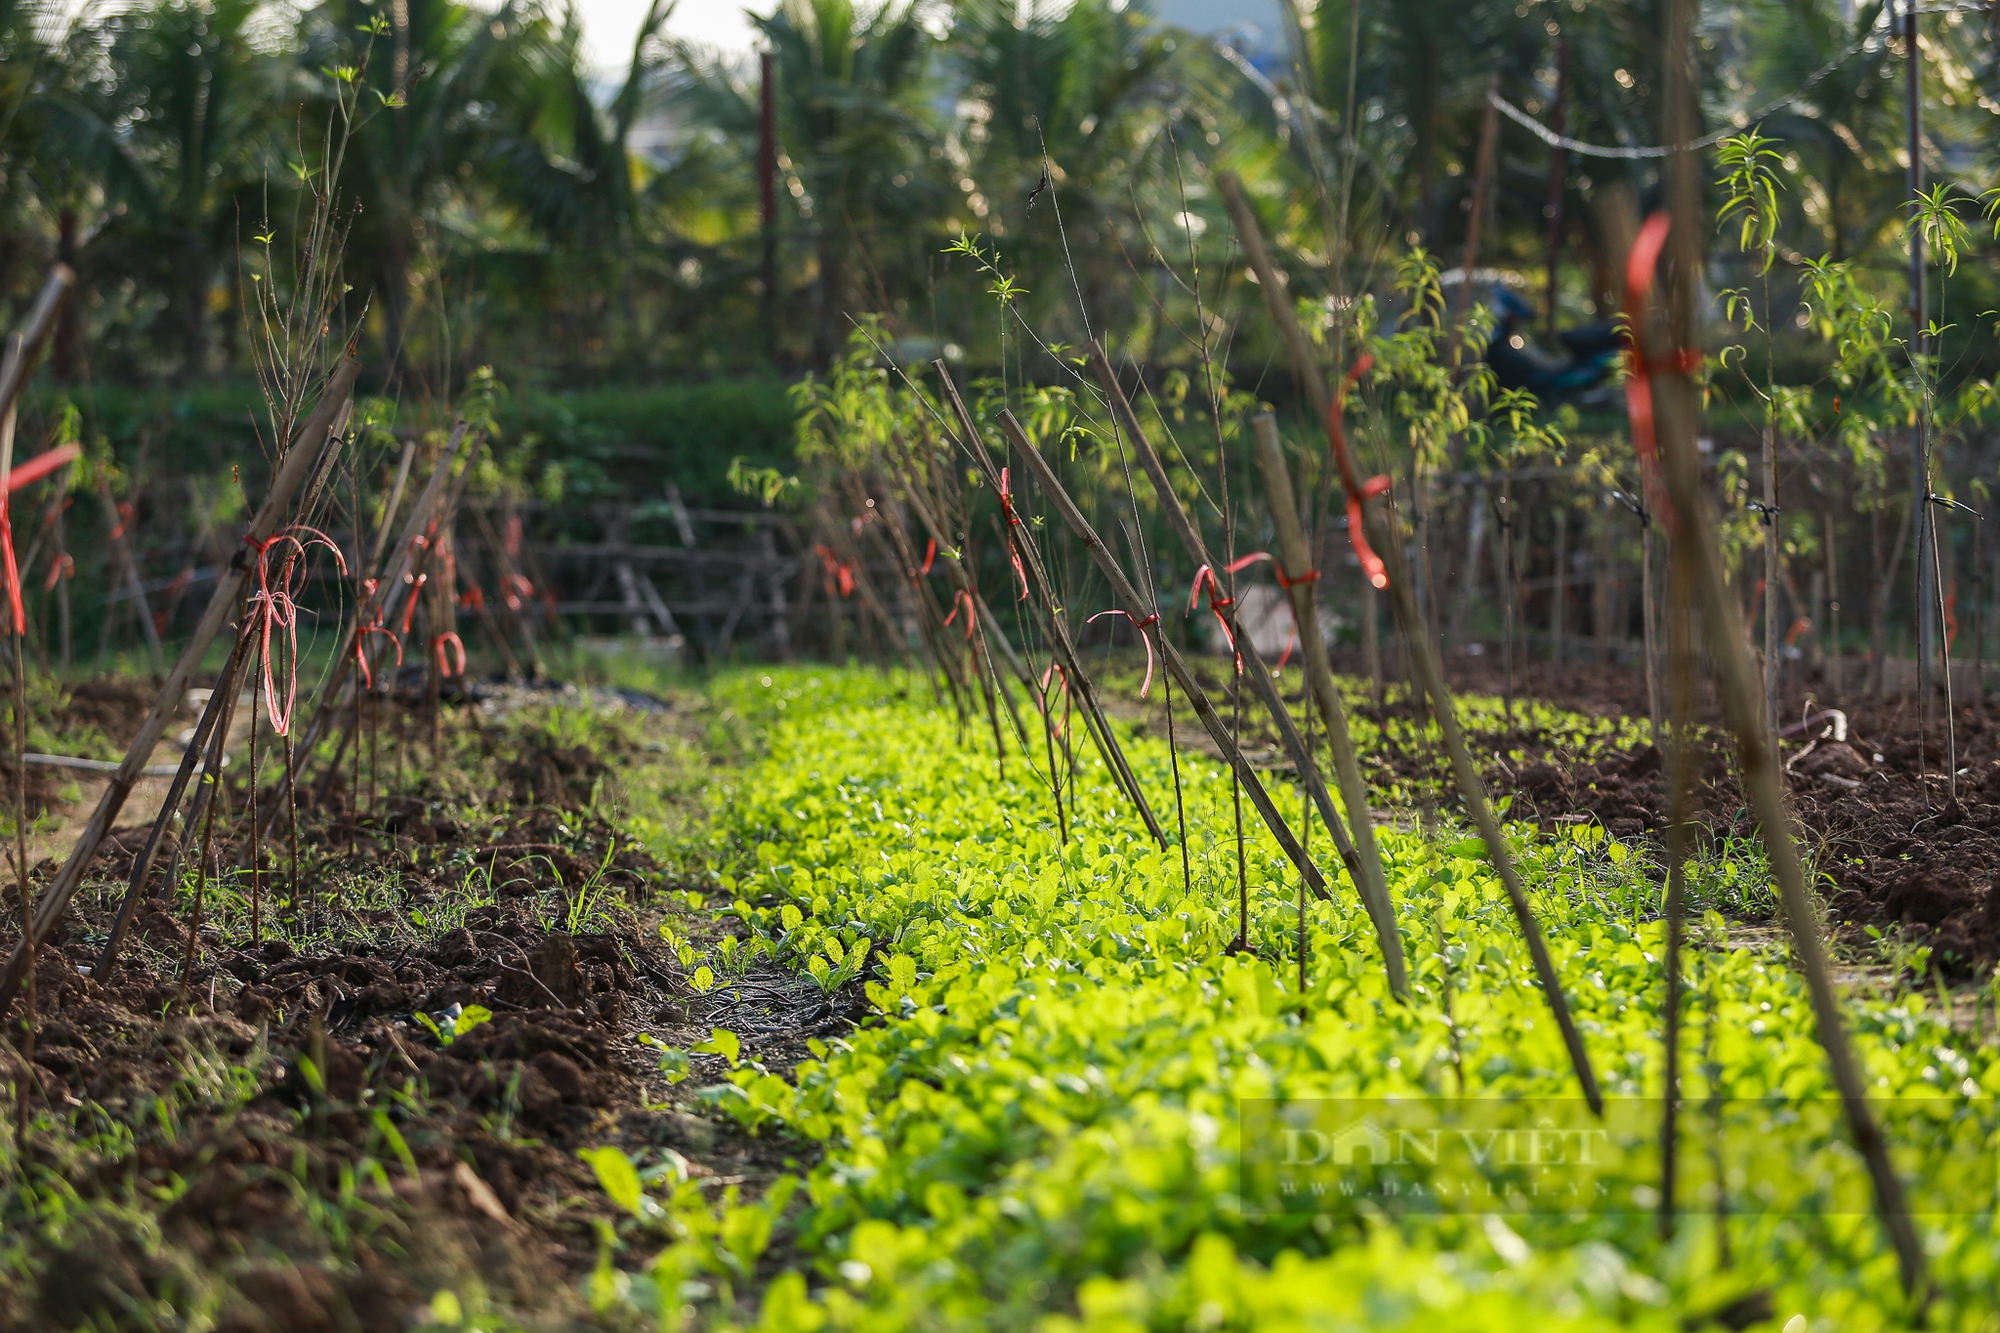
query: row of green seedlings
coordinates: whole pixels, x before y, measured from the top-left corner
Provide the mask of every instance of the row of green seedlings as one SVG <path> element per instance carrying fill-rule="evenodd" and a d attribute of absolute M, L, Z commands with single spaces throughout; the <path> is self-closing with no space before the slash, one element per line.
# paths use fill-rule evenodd
<path fill-rule="evenodd" d="M 870 957 L 873 941 L 850 925 L 831 930 L 790 902 L 771 907 L 757 907 L 739 898 L 727 910 L 747 928 L 744 937 L 725 932 L 707 953 L 698 948 L 695 940 L 674 930 L 671 922 L 661 922 L 657 933 L 670 954 L 680 963 L 687 985 L 698 995 L 744 981 L 760 958 L 796 966 L 823 993 L 831 997 L 862 974 Z M 702 910 L 706 901 L 699 891 L 688 891 L 684 897 L 690 910 Z"/>
<path fill-rule="evenodd" d="M 1670 466 L 1666 490 L 1672 497 L 1676 536 L 1671 553 L 1678 605 L 1704 608 L 1710 620 L 1709 635 L 1722 675 L 1733 721 L 1738 727 L 1746 781 L 1765 826 L 1774 864 L 1811 987 L 1835 1081 L 1844 1095 L 1859 1149 L 1873 1163 L 1887 1152 L 1861 1098 L 1837 1005 L 1826 978 L 1823 951 L 1808 914 L 1801 873 L 1776 792 L 1769 721 L 1740 715 L 1741 696 L 1751 689 L 1750 667 L 1725 613 L 1733 604 L 1722 580 L 1713 530 L 1703 526 L 1708 514 L 1695 477 L 1679 475 L 1676 446 L 1692 447 L 1692 417 L 1676 417 L 1678 385 L 1689 383 L 1690 366 L 1678 359 L 1649 364 L 1642 357 L 1649 338 L 1635 323 L 1636 365 L 1648 368 L 1645 377 L 1667 402 L 1661 413 Z M 1421 611 L 1409 573 L 1401 568 L 1402 533 L 1392 511 L 1369 502 L 1388 490 L 1387 479 L 1362 487 L 1347 454 L 1336 403 L 1327 401 L 1320 370 L 1266 254 L 1248 207 L 1235 209 L 1239 232 L 1273 314 L 1292 352 L 1295 372 L 1320 415 L 1324 417 L 1348 504 L 1350 536 L 1372 584 L 1390 594 L 1392 610 L 1463 799 L 1505 887 L 1536 965 L 1538 977 L 1588 1100 L 1598 1105 L 1596 1082 L 1508 846 L 1468 750 L 1459 721 L 1445 687 L 1433 630 Z M 1165 512 L 1175 523 L 1191 557 L 1212 573 L 1211 608 L 1228 629 L 1233 619 L 1226 610 L 1236 602 L 1233 584 L 1226 587 L 1194 528 L 1145 439 L 1145 426 L 1124 398 L 1122 388 L 1101 350 L 1093 346 L 1089 360 L 1105 398 L 1113 407 L 1111 430 L 1122 451 L 1129 444 L 1154 479 Z M 1121 597 L 1123 612 L 1140 632 L 1159 623 L 1159 598 L 1143 599 L 1124 578 L 1108 546 L 1069 499 L 1026 432 L 1015 429 L 1008 432 L 1015 458 L 1035 468 L 1038 482 Z M 997 468 L 986 452 L 979 430 L 963 407 L 946 374 L 941 385 L 957 421 L 938 420 L 949 438 L 958 427 L 957 444 L 1000 498 L 1010 556 L 1021 573 L 1022 596 L 1042 591 L 1041 558 L 1032 539 L 1022 535 L 1008 484 L 1008 469 Z M 1436 355 L 1443 328 L 1443 299 L 1430 299 L 1435 282 L 1425 279 L 1402 323 L 1402 333 L 1414 332 L 1423 349 L 1424 373 L 1416 387 L 1442 408 L 1434 424 L 1465 423 L 1464 404 L 1453 389 L 1458 367 L 1438 364 Z M 1675 746 L 1675 804 L 1668 876 L 1671 923 L 1668 968 L 1670 1010 L 1678 1015 L 1678 956 L 1685 834 L 1686 764 L 1679 752 L 1685 744 Z M 1913 1297 L 1922 1298 L 1922 1252 L 1906 1219 L 1898 1210 L 1893 1174 L 1885 1169 L 1876 1172 L 1883 1218 L 1903 1262 L 1905 1283 Z M 1686 643 L 1677 643 L 1671 651 L 1676 677 L 1677 716 L 1691 717 L 1691 691 L 1682 684 L 1692 673 L 1692 656 Z M 1206 321 L 1199 321 L 1201 359 L 1210 387 L 1210 419 L 1217 433 L 1217 456 L 1226 457 L 1221 436 L 1222 413 L 1215 389 Z M 1052 598 L 1043 592 L 1049 638 L 1058 655 L 1050 668 L 1066 667 L 1061 616 Z M 1210 733 L 1241 773 L 1239 784 L 1257 794 L 1256 777 L 1240 761 L 1233 737 L 1212 726 Z M 1308 857 L 1296 858 L 1302 882 L 1299 921 L 1301 968 L 1306 960 L 1304 891 L 1317 877 Z M 1298 844 L 1266 800 L 1256 802 L 1274 834 L 1289 852 Z M 1192 684 L 1179 669 L 1178 653 L 1162 635 L 1157 646 L 1171 673 L 1186 690 Z M 1226 553 L 1232 554 L 1226 466 L 1220 475 Z M 1274 701 L 1269 709 L 1290 749 L 1294 739 L 1282 701 Z M 1378 922 L 1387 965 L 1395 966 L 1393 923 Z M 1310 790 L 1317 783 L 1310 756 L 1300 756 L 1297 769 Z M 1636 321 L 1645 315 L 1645 291 L 1634 282 L 1637 294 L 1627 294 Z M 1638 442 L 1642 471 L 1655 461 L 1651 438 Z M 1664 241 L 1664 227 L 1649 227 L 1653 255 L 1657 255 Z M 1671 1199 L 1662 1208 L 1662 1228 L 1674 1225 Z M 1371 358 L 1365 357 L 1348 376 L 1350 384 L 1365 371 Z M 1330 828 L 1339 826 L 1329 807 L 1319 811 Z M 1019 318 L 1010 297 L 1001 295 L 1003 309 Z M 1105 754 L 1116 769 L 1115 742 Z M 1144 817 L 1143 795 L 1134 795 L 1134 803 Z M 1355 879 L 1366 900 L 1366 883 L 1358 872 Z M 1693 159 L 1685 158 L 1676 167 L 1690 170 Z M 1257 654 L 1248 653 L 1256 679 Z M 1001 425 L 1009 426 L 1010 414 L 1001 412 Z M 1685 623 L 1685 617 L 1670 618 L 1677 628 Z M 1652 282 L 1649 269 L 1642 277 L 1646 287 Z M 1683 221 L 1684 239 L 1693 218 Z M 1293 578 L 1302 578 L 1309 571 L 1293 571 Z M 1675 727 L 1676 736 L 1685 734 L 1685 726 Z M 1666 1138 L 1671 1158 L 1671 1126 Z M 1421 491 L 1421 476 L 1413 484 Z"/>

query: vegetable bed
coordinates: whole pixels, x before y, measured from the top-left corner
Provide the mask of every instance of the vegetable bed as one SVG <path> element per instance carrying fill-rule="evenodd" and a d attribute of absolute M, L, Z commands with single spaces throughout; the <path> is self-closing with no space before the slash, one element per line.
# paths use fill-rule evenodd
<path fill-rule="evenodd" d="M 1069 842 L 1059 843 L 1047 793 L 922 701 L 919 682 L 860 673 L 772 671 L 717 683 L 728 724 L 752 731 L 764 756 L 717 788 L 714 851 L 743 939 L 734 967 L 768 953 L 834 987 L 858 977 L 877 1016 L 781 1078 L 747 1061 L 698 1097 L 757 1133 L 796 1143 L 809 1167 L 790 1216 L 791 1242 L 765 1263 L 760 1328 L 1460 1328 L 1901 1327 L 1908 1320 L 1890 1255 L 1843 1143 L 1801 979 L 1710 909 L 1689 962 L 1678 1230 L 1658 1239 L 1658 1145 L 1628 1144 L 1581 1204 L 1331 1197 L 1302 1208 L 1262 1195 L 1240 1165 L 1277 1151 L 1243 1124 L 1316 1103 L 1572 1114 L 1578 1093 L 1504 900 L 1474 838 L 1381 832 L 1417 994 L 1407 1006 L 1387 995 L 1366 918 L 1347 889 L 1307 910 L 1308 985 L 1297 989 L 1298 884 L 1272 844 L 1247 830 L 1248 949 L 1235 951 L 1238 889 L 1230 783 L 1220 768 L 1182 756 L 1190 873 L 1133 827 L 1095 760 L 1081 764 Z M 1983 1042 L 1922 993 L 1854 992 L 1847 1011 L 1922 1219 L 1938 1290 L 1931 1327 L 1990 1328 L 2000 1251 L 1992 1224 L 1991 1164 L 2000 1068 Z M 1612 1104 L 1603 1123 L 1639 1134 L 1662 1094 L 1659 888 L 1645 853 L 1584 827 L 1561 836 L 1519 830 L 1516 842 L 1569 996 Z M 1163 810 L 1174 808 L 1167 750 L 1140 738 L 1133 761 Z M 1697 872 L 1711 890 L 1744 869 L 1716 860 Z M 655 1269 L 664 1276 L 692 1259 L 687 1245 L 668 1245 Z"/>

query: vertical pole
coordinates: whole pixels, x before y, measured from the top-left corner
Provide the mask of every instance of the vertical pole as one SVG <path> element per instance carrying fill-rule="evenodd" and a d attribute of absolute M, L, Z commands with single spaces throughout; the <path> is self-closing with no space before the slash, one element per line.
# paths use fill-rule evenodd
<path fill-rule="evenodd" d="M 1823 511 L 1823 537 L 1827 602 L 1828 632 L 1822 649 L 1827 685 L 1831 699 L 1838 705 L 1843 696 L 1842 667 L 1842 642 L 1840 632 L 1840 594 L 1837 573 L 1837 532 L 1832 510 Z"/>
<path fill-rule="evenodd" d="M 0 630 L 12 641 L 11 673 L 13 724 L 11 731 L 15 837 L 14 857 L 24 944 L 27 952 L 22 1029 L 14 1044 L 24 1070 L 17 1093 L 16 1149 L 24 1147 L 29 1124 L 31 1088 L 39 1088 L 34 1057 L 38 1026 L 37 999 L 35 986 L 36 942 L 32 922 L 35 907 L 26 863 L 25 830 L 30 818 L 23 756 L 26 740 L 25 654 L 22 647 L 26 629 L 7 616 Z M 11 528 L 6 483 L 11 470 L 16 430 L 16 403 L 10 399 L 0 409 L 0 529 Z M 27 356 L 24 335 L 15 332 L 7 339 L 6 360 L 10 367 L 21 367 Z"/>
<path fill-rule="evenodd" d="M 1912 435 L 1912 494 L 1917 576 L 1919 760 L 1921 773 L 1931 700 L 1938 631 L 1933 606 L 1936 597 L 1930 555 L 1934 539 L 1929 502 L 1928 392 L 1920 397 Z M 1904 0 L 1902 26 L 1906 66 L 1908 179 L 1907 186 L 1913 215 L 1923 183 L 1921 155 L 1921 71 L 1918 48 L 1919 24 L 1915 0 Z M 1909 301 L 1913 330 L 1912 355 L 1920 364 L 1927 351 L 1925 331 L 1928 322 L 1924 240 L 1920 231 L 1913 225 L 1909 235 Z"/>
<path fill-rule="evenodd" d="M 1558 320 L 1557 300 L 1558 262 L 1563 224 L 1564 184 L 1566 165 L 1566 150 L 1559 146 L 1552 149 L 1549 183 L 1549 200 L 1546 210 L 1548 226 L 1546 272 L 1547 296 L 1547 338 L 1552 347 L 1556 340 Z M 1567 39 L 1559 37 L 1557 43 L 1557 78 L 1551 128 L 1556 137 L 1566 133 L 1566 106 L 1568 54 Z"/>
<path fill-rule="evenodd" d="M 1654 594 L 1653 513 L 1648 509 L 1641 514 L 1641 567 L 1642 643 L 1648 704 L 1649 734 L 1650 742 L 1656 749 L 1662 747 L 1661 708 L 1657 646 L 1657 611 Z M 1650 496 L 1655 493 L 1647 475 L 1652 471 L 1650 464 L 1642 463 L 1641 495 Z"/>
<path fill-rule="evenodd" d="M 1497 146 L 1498 108 L 1493 98 L 1499 93 L 1500 77 L 1497 69 L 1490 78 L 1487 101 L 1483 113 L 1479 146 L 1471 195 L 1465 247 L 1461 269 L 1463 277 L 1453 311 L 1454 322 L 1459 322 L 1469 306 L 1478 256 L 1481 229 Z M 1454 364 L 1457 359 L 1456 352 L 1462 340 L 1463 329 L 1461 322 L 1454 336 Z"/>
<path fill-rule="evenodd" d="M 762 234 L 761 280 L 762 285 L 761 306 L 762 329 L 767 362 L 776 362 L 776 208 L 776 144 L 774 98 L 774 60 L 771 52 L 760 54 L 760 115 L 759 170 Z"/>
<path fill-rule="evenodd" d="M 1700 478 L 1695 439 L 1700 407 L 1694 382 L 1683 371 L 1653 371 L 1652 380 L 1664 470 L 1680 529 L 1671 545 L 1679 577 L 1691 584 L 1702 609 L 1726 712 L 1736 736 L 1743 791 L 1761 832 L 1799 970 L 1806 979 L 1819 1039 L 1827 1054 L 1830 1078 L 1844 1105 L 1852 1144 L 1869 1169 L 1879 1217 L 1897 1255 L 1905 1293 L 1911 1298 L 1913 1325 L 1921 1325 L 1929 1294 L 1924 1248 L 1882 1131 L 1869 1104 L 1865 1068 L 1854 1055 L 1778 778 L 1778 759 L 1760 722 L 1756 686 L 1737 607 L 1714 544 L 1713 522 Z M 1695 103 L 1690 54 L 1696 0 L 1672 0 L 1667 7 L 1665 52 L 1668 142 L 1680 145 L 1668 162 L 1666 191 L 1673 217 L 1668 292 L 1671 347 L 1697 346 L 1694 293 L 1701 269 L 1700 167 L 1687 142 L 1693 138 Z"/>
<path fill-rule="evenodd" d="M 1777 734 L 1782 670 L 1781 661 L 1781 639 L 1784 625 L 1780 602 L 1783 589 L 1780 574 L 1780 534 L 1778 522 L 1780 512 L 1776 463 L 1775 421 L 1767 414 L 1762 443 L 1762 484 L 1765 508 L 1763 514 L 1765 561 L 1763 612 L 1764 618 L 1763 653 L 1765 725 L 1775 743 Z"/>

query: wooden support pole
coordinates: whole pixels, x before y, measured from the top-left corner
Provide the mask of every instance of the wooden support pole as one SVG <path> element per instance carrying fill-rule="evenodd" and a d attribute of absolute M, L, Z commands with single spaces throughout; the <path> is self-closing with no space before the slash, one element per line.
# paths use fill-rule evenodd
<path fill-rule="evenodd" d="M 1325 423 L 1332 404 L 1313 352 L 1298 322 L 1239 178 L 1232 171 L 1219 174 L 1217 182 L 1232 216 L 1244 253 L 1285 344 L 1298 385 L 1316 422 Z M 1361 584 L 1363 650 L 1374 704 L 1381 704 L 1384 690 L 1376 624 L 1377 590 L 1364 579 Z"/>
<path fill-rule="evenodd" d="M 1061 603 L 1033 542 L 1024 537 L 1018 524 L 1009 524 L 1004 537 L 1020 558 L 1027 581 L 1040 606 L 1055 655 L 1068 678 L 1072 694 L 1081 705 L 1086 724 L 1116 782 L 1137 809 L 1150 834 L 1163 849 L 1170 844 L 1127 761 L 1098 700 L 1092 680 L 1083 667 L 1064 620 Z M 959 394 L 943 360 L 934 361 L 947 400 L 967 440 L 966 447 L 990 485 L 1000 494 L 1006 494 L 1004 481 Z M 1003 422 L 1012 418 L 1003 412 Z"/>
<path fill-rule="evenodd" d="M 1313 893 L 1323 898 L 1330 896 L 1323 875 L 1296 838 L 1236 742 L 1228 723 L 1217 713 L 1207 695 L 1172 642 L 1154 623 L 1151 627 L 1164 667 L 1184 694 L 1227 764 L 1235 771 L 1255 809 Z M 1022 451 L 1040 486 L 1106 578 L 1123 611 L 1136 623 L 1147 622 L 1154 614 L 1150 604 L 1134 586 L 1107 545 L 1086 520 L 1039 452 L 1030 448 Z"/>
<path fill-rule="evenodd" d="M 1319 573 L 1313 561 L 1298 511 L 1290 476 L 1282 452 L 1275 417 L 1260 413 L 1251 423 L 1279 547 L 1279 568 L 1285 577 L 1310 686 L 1328 736 L 1336 774 L 1358 858 L 1358 884 L 1372 914 L 1394 919 L 1365 783 L 1318 622 L 1317 591 Z"/>
<path fill-rule="evenodd" d="M 437 537 L 457 510 L 472 474 L 472 464 L 483 437 L 469 433 L 465 422 L 456 423 L 443 455 L 418 500 L 372 596 L 360 605 L 339 650 L 314 715 L 295 751 L 310 756 L 337 712 L 346 726 L 354 725 L 352 712 L 338 709 L 346 682 L 356 666 L 355 650 L 361 628 L 377 621 L 392 624 L 405 596 L 419 597 L 438 546 Z M 280 810 L 289 808 L 290 783 L 295 774 L 285 774 L 260 798 L 259 827 L 266 835 Z M 435 650 L 428 644 L 420 651 L 434 680 L 438 665 Z M 451 468 L 463 447 L 465 465 L 453 479 Z"/>
<path fill-rule="evenodd" d="M 1390 602 L 1411 658 L 1411 666 L 1441 732 L 1457 785 L 1505 890 L 1541 986 L 1588 1103 L 1601 1114 L 1601 1092 L 1501 826 L 1472 760 L 1444 681 L 1440 659 L 1400 567 L 1400 542 L 1388 529 L 1379 505 L 1364 505 L 1369 541 L 1388 564 Z M 1262 267 L 1268 307 L 1294 360 L 1294 373 L 1315 405 L 1316 418 L 1331 425 L 1333 407 L 1309 346 L 1290 306 L 1280 298 L 1258 227 L 1237 185 L 1226 179 L 1223 186 L 1251 263 Z"/>
<path fill-rule="evenodd" d="M 1695 441 L 1699 409 L 1698 390 L 1672 353 L 1653 354 L 1652 388 L 1664 473 L 1679 529 L 1671 543 L 1672 558 L 1680 563 L 1699 600 L 1728 718 L 1736 734 L 1743 786 L 1761 832 L 1800 970 L 1805 976 L 1819 1038 L 1857 1150 L 1869 1170 L 1878 1214 L 1897 1254 L 1904 1290 L 1920 1312 L 1928 1297 L 1925 1254 L 1882 1131 L 1867 1100 L 1869 1085 L 1851 1047 L 1781 788 L 1776 752 L 1764 723 L 1759 684 L 1744 643 L 1737 608 L 1721 566 L 1707 496 L 1702 492 Z M 1672 220 L 1666 347 L 1697 347 L 1694 285 L 1701 270 L 1700 164 L 1694 152 L 1684 148 L 1669 159 L 1666 188 Z M 1691 54 L 1694 0 L 1669 0 L 1666 39 L 1667 141 L 1684 144 L 1696 131 Z M 1634 312 L 1635 328 L 1644 333 L 1643 312 Z"/>
<path fill-rule="evenodd" d="M 1375 927 L 1394 994 L 1407 995 L 1407 980 L 1400 935 L 1386 891 L 1378 898 L 1373 892 L 1352 836 L 1337 812 L 1318 769 L 1260 653 L 1243 630 L 1234 605 L 1215 597 L 1211 603 L 1227 624 L 1245 672 L 1270 716 L 1310 798 L 1332 834 L 1337 850 Z M 1115 418 L 1130 437 L 1134 451 L 1155 489 L 1167 520 L 1196 566 L 1221 571 L 1172 486 L 1161 459 L 1126 396 L 1100 344 L 1093 340 L 1088 349 L 1093 371 L 1111 401 Z"/>
<path fill-rule="evenodd" d="M 245 531 L 245 544 L 219 579 L 209 604 L 141 726 L 118 772 L 113 775 L 82 834 L 40 901 L 29 936 L 20 941 L 0 978 L 0 1013 L 5 1013 L 24 977 L 30 953 L 49 937 L 64 914 L 90 863 L 137 781 L 210 644 L 239 606 L 252 572 L 251 544 L 267 542 L 278 529 L 292 498 L 313 468 L 339 408 L 349 398 L 361 365 L 350 357 L 334 370 L 320 403 L 282 457 L 267 496 Z"/>

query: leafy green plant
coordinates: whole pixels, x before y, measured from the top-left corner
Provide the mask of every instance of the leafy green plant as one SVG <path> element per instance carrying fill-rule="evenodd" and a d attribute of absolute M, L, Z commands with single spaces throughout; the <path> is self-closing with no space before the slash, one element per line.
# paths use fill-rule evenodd
<path fill-rule="evenodd" d="M 952 721 L 871 679 L 840 674 L 790 709 L 768 755 L 717 807 L 721 837 L 744 851 L 727 872 L 736 917 L 803 973 L 849 966 L 868 940 L 866 993 L 879 1017 L 836 1042 L 819 1043 L 788 1081 L 746 1059 L 703 1096 L 714 1109 L 758 1135 L 783 1130 L 824 1154 L 809 1174 L 796 1249 L 826 1280 L 767 1286 L 763 1325 L 807 1330 L 838 1320 L 903 1328 L 950 1308 L 971 1324 L 1174 1327 L 1234 1318 L 1245 1326 L 1301 1326 L 1335 1309 L 1356 1326 L 1540 1329 L 1561 1300 L 1588 1326 L 1671 1327 L 1731 1279 L 1696 1246 L 1667 1251 L 1643 1215 L 1481 1217 L 1453 1209 L 1384 1218 L 1360 1208 L 1253 1219 L 1242 1212 L 1236 1147 L 1245 1098 L 1373 1098 L 1466 1099 L 1574 1098 L 1558 1040 L 1536 1016 L 1529 966 L 1478 840 L 1385 827 L 1380 834 L 1400 914 L 1438 936 L 1403 1007 L 1353 942 L 1368 930 L 1357 902 L 1311 903 L 1305 1018 L 1289 964 L 1295 888 L 1268 839 L 1251 839 L 1252 953 L 1229 955 L 1234 905 L 1183 887 L 1178 863 L 1135 831 L 1106 777 L 1083 775 L 1075 841 L 1065 848 L 1027 781 L 968 768 L 954 749 Z M 1614 1099 L 1658 1091 L 1659 886 L 1642 853 L 1591 826 L 1550 837 L 1513 830 L 1538 909 Z M 1737 946 L 1699 951 L 1688 960 L 1690 989 L 1722 1015 L 1707 1057 L 1683 1075 L 1686 1099 L 1816 1098 L 1828 1090 L 1803 983 L 1776 952 Z M 1885 1099 L 1935 1098 L 1991 1133 L 2000 1059 L 1966 1041 L 1918 994 L 1851 997 L 1859 1043 Z M 1779 1309 L 1895 1311 L 1901 1299 L 1867 1222 L 1833 1230 L 1736 1221 L 1734 1264 L 1765 1274 Z M 1768 874 L 1747 842 L 1695 866 L 1697 898 L 1736 910 L 1768 891 Z M 1191 828 L 1202 841 L 1231 822 L 1226 773 L 1183 761 Z M 1940 1296 L 1940 1319 L 1981 1319 L 1994 1260 L 1981 1252 Z M 1522 718 L 1611 744 L 1635 744 L 1638 724 L 1573 717 L 1539 704 Z M 1803 1148 L 1774 1177 L 1791 1204 L 1810 1210 L 1814 1175 L 1831 1161 Z M 1169 780 L 1162 746 L 1135 738 L 1132 757 L 1142 783 Z M 716 681 L 717 700 L 758 713 L 765 688 L 740 678 Z M 1943 1149 L 1910 1141 L 1913 1170 L 1945 1170 Z M 1466 701 L 1473 722 L 1502 728 L 1498 700 Z M 1592 1262 L 1620 1275 L 1606 1287 L 1572 1282 Z M 1940 1244 L 1969 1244 L 1964 1225 L 1945 1223 Z M 1142 1273 L 1115 1256 L 1147 1254 Z"/>
<path fill-rule="evenodd" d="M 492 1020 L 493 1013 L 482 1005 L 470 1005 L 454 1013 L 447 1011 L 436 1016 L 418 1010 L 412 1016 L 416 1022 L 438 1039 L 441 1044 L 447 1047 L 476 1028 Z"/>
<path fill-rule="evenodd" d="M 581 933 L 589 926 L 607 895 L 606 877 L 617 852 L 616 838 L 609 840 L 603 857 L 587 878 L 572 891 L 555 868 L 551 865 L 565 904 L 564 930 L 573 935 Z"/>

